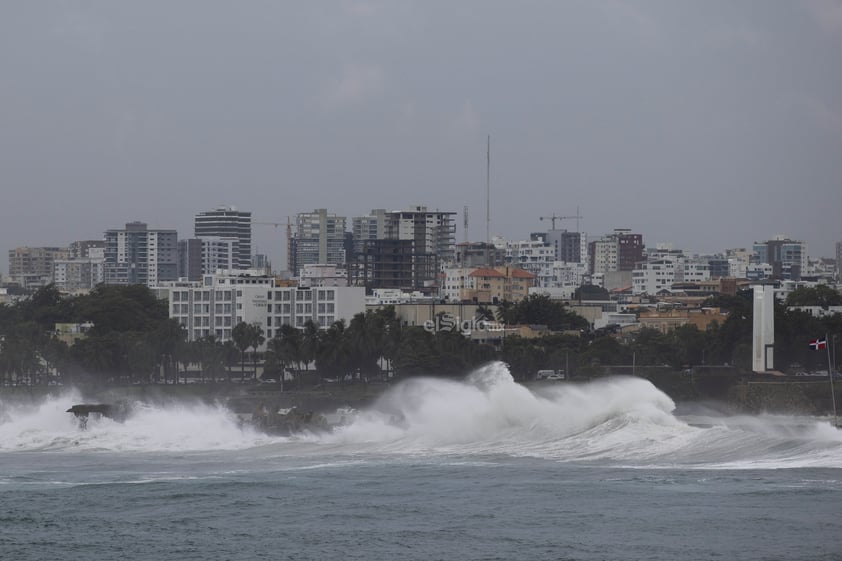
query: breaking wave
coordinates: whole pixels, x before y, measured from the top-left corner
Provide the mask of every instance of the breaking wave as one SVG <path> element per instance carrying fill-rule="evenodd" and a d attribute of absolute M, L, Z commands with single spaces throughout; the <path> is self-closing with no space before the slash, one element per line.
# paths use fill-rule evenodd
<path fill-rule="evenodd" d="M 67 409 L 76 403 L 84 402 L 77 393 L 70 392 L 59 397 L 50 398 L 38 405 L 25 405 L 0 403 L 0 452 L 44 450 L 77 450 L 143 452 L 170 451 L 238 450 L 261 445 L 268 441 L 266 436 L 241 427 L 236 417 L 222 407 L 198 403 L 161 407 L 137 404 L 123 423 L 108 418 L 92 416 L 83 431 L 79 422 Z"/>
<path fill-rule="evenodd" d="M 524 456 L 563 461 L 586 462 L 623 466 L 734 468 L 842 467 L 842 432 L 825 422 L 814 419 L 779 416 L 742 417 L 704 416 L 690 421 L 674 416 L 675 402 L 643 378 L 613 378 L 585 384 L 557 384 L 532 391 L 514 382 L 505 365 L 495 362 L 477 371 L 461 382 L 425 378 L 408 380 L 387 391 L 370 410 L 360 412 L 350 424 L 320 438 L 324 442 L 384 453 L 493 455 Z"/>
<path fill-rule="evenodd" d="M 483 461 L 497 457 L 529 457 L 558 461 L 632 467 L 762 469 L 809 467 L 842 468 L 842 432 L 823 420 L 782 416 L 724 416 L 709 412 L 691 417 L 675 416 L 675 403 L 646 380 L 637 378 L 613 378 L 585 384 L 560 383 L 529 389 L 514 382 L 504 363 L 492 363 L 460 381 L 416 377 L 396 384 L 365 411 L 344 412 L 345 422 L 329 432 L 274 438 L 240 426 L 236 417 L 223 407 L 198 404 L 161 407 L 138 406 L 124 423 L 93 418 L 84 432 L 66 409 L 80 397 L 70 394 L 28 407 L 0 403 L 0 451 L 69 450 L 132 452 L 168 452 L 260 449 L 257 455 L 312 457 L 335 460 L 370 457 L 456 457 L 468 461 Z"/>

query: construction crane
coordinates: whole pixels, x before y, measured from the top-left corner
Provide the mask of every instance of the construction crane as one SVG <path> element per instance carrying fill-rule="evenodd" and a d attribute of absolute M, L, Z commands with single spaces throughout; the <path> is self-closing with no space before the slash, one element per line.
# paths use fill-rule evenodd
<path fill-rule="evenodd" d="M 552 230 L 556 229 L 556 220 L 577 219 L 577 231 L 579 231 L 579 219 L 583 218 L 579 213 L 578 206 L 577 208 L 577 214 L 572 216 L 565 216 L 557 215 L 554 213 L 550 216 L 542 216 L 538 218 L 542 221 L 545 220 L 550 220 L 552 225 Z"/>
<path fill-rule="evenodd" d="M 286 228 L 287 254 L 287 258 L 289 261 L 290 250 L 291 252 L 292 236 L 292 229 L 290 219 L 288 216 L 285 223 L 280 222 L 260 221 L 252 221 L 252 225 L 265 225 L 272 226 L 276 228 L 283 226 L 287 227 Z"/>

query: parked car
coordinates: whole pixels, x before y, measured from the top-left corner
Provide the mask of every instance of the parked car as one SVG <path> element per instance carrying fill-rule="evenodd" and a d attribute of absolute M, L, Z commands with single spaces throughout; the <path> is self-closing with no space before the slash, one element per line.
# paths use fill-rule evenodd
<path fill-rule="evenodd" d="M 547 380 L 549 381 L 554 380 L 565 380 L 567 375 L 561 370 L 553 370 L 548 369 L 544 370 L 539 370 L 536 374 L 536 380 Z"/>

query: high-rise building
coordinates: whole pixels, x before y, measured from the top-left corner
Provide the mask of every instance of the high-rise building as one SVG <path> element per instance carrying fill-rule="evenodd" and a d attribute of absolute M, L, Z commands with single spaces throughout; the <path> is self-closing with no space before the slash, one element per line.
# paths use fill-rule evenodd
<path fill-rule="evenodd" d="M 68 247 L 19 247 L 9 251 L 9 279 L 25 288 L 36 288 L 44 286 L 52 282 L 54 261 L 69 258 L 71 253 Z"/>
<path fill-rule="evenodd" d="M 434 287 L 437 271 L 437 261 L 434 254 L 420 254 L 415 251 L 412 240 L 383 239 L 365 240 L 363 249 L 361 265 L 362 282 L 368 290 L 392 288 L 408 291 L 425 290 L 430 290 Z"/>
<path fill-rule="evenodd" d="M 191 238 L 187 239 L 178 240 L 178 275 L 179 279 L 186 279 L 190 281 L 197 281 L 201 280 L 203 272 L 202 259 L 202 239 L 198 238 Z"/>
<path fill-rule="evenodd" d="M 454 220 L 455 212 L 428 211 L 426 206 L 416 206 L 406 210 L 386 212 L 385 236 L 387 239 L 412 240 L 416 252 L 420 254 L 434 254 L 441 263 L 453 262 L 455 257 L 455 238 L 456 226 Z"/>
<path fill-rule="evenodd" d="M 109 284 L 125 285 L 142 284 L 152 287 L 163 281 L 175 281 L 178 277 L 178 255 L 177 232 L 171 229 L 149 230 L 146 223 L 136 222 L 126 223 L 125 230 L 112 229 L 105 231 L 104 272 L 104 283 Z"/>
<path fill-rule="evenodd" d="M 635 234 L 626 229 L 615 229 L 614 232 L 588 244 L 589 261 L 591 274 L 602 274 L 615 271 L 631 271 L 635 269 L 636 264 L 643 261 L 644 246 L 641 234 Z"/>
<path fill-rule="evenodd" d="M 104 259 L 100 257 L 81 257 L 69 259 L 54 260 L 53 282 L 59 291 L 84 291 L 92 289 L 103 282 Z"/>
<path fill-rule="evenodd" d="M 555 261 L 560 261 L 570 263 L 579 263 L 583 262 L 582 242 L 583 235 L 578 232 L 569 232 L 566 230 L 551 230 L 547 232 L 545 239 L 554 249 L 555 255 Z"/>
<path fill-rule="evenodd" d="M 317 209 L 312 212 L 300 213 L 296 216 L 296 230 L 290 243 L 289 260 L 289 269 L 293 275 L 298 276 L 303 266 L 311 264 L 323 264 L 344 265 L 346 261 L 346 217 L 328 213 L 326 209 Z"/>
<path fill-rule="evenodd" d="M 104 240 L 82 240 L 72 242 L 69 247 L 71 259 L 81 259 L 102 257 L 104 250 Z"/>
<path fill-rule="evenodd" d="M 353 229 L 356 269 L 352 276 L 371 290 L 383 288 L 395 288 L 433 293 L 437 291 L 440 268 L 444 263 L 453 263 L 455 259 L 455 231 L 454 212 L 428 211 L 426 206 L 415 206 L 405 210 L 391 211 L 375 209 L 367 216 L 353 218 Z"/>
<path fill-rule="evenodd" d="M 194 235 L 198 238 L 206 238 L 229 239 L 235 240 L 233 269 L 247 269 L 251 268 L 252 238 L 252 225 L 251 212 L 239 211 L 234 207 L 228 206 L 220 206 L 213 210 L 199 213 L 194 217 Z M 211 273 L 215 272 L 206 270 L 205 273 Z"/>
<path fill-rule="evenodd" d="M 386 210 L 382 209 L 373 209 L 368 216 L 352 217 L 352 231 L 355 256 L 361 256 L 366 242 L 368 240 L 385 239 Z"/>
<path fill-rule="evenodd" d="M 779 235 L 775 239 L 764 242 L 754 242 L 753 249 L 760 263 L 766 263 L 772 267 L 772 277 L 781 279 L 800 280 L 802 272 L 807 270 L 808 258 L 807 246 L 806 242 L 792 240 L 785 236 Z"/>

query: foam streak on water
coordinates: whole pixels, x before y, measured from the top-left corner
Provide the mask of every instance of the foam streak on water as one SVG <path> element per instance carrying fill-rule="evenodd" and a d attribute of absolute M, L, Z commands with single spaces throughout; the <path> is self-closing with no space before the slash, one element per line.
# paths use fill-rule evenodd
<path fill-rule="evenodd" d="M 710 415 L 687 422 L 673 414 L 676 404 L 647 381 L 636 378 L 616 378 L 585 384 L 559 384 L 532 391 L 514 382 L 505 365 L 494 362 L 460 381 L 419 377 L 394 385 L 368 410 L 353 413 L 347 423 L 328 433 L 300 435 L 293 438 L 273 438 L 240 428 L 235 418 L 222 408 L 203 405 L 171 407 L 139 407 L 123 424 L 105 419 L 90 422 L 87 431 L 81 431 L 72 416 L 64 411 L 79 397 L 70 395 L 27 409 L 6 406 L 0 420 L 0 453 L 18 450 L 85 450 L 131 452 L 172 452 L 252 449 L 253 454 L 275 456 L 329 456 L 333 458 L 438 456 L 447 461 L 483 461 L 492 456 L 529 457 L 558 461 L 641 467 L 755 468 L 842 467 L 842 433 L 823 421 L 782 416 L 750 417 L 726 417 Z"/>

